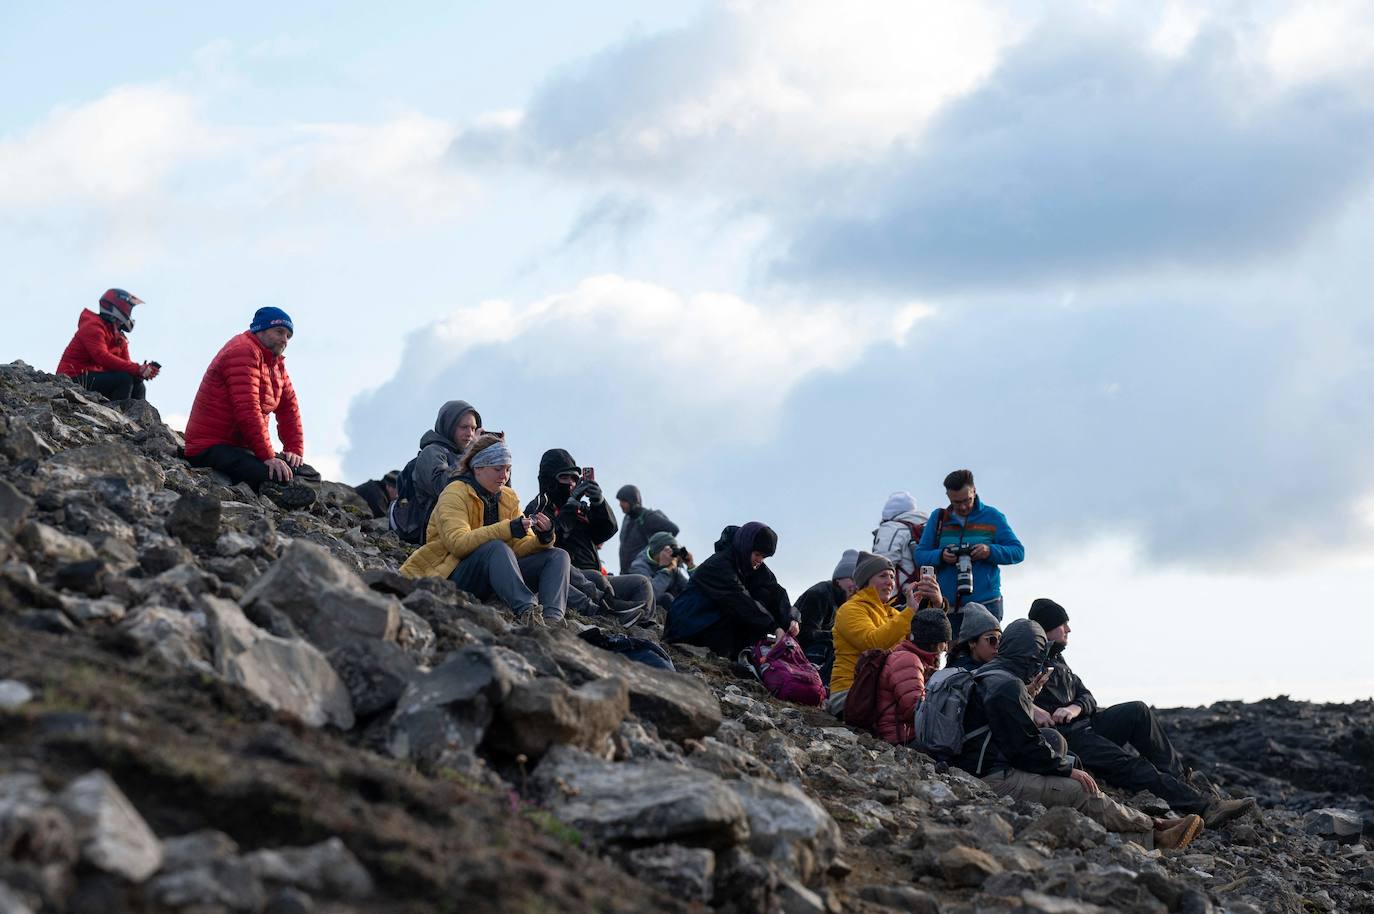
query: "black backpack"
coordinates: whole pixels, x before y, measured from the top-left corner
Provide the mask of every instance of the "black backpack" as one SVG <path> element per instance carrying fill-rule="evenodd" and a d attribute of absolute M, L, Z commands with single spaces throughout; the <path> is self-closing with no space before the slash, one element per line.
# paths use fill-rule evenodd
<path fill-rule="evenodd" d="M 419 455 L 404 466 L 397 480 L 397 498 L 391 504 L 388 512 L 389 526 L 403 542 L 419 545 L 424 543 L 429 519 L 438 500 L 421 497 L 415 489 L 414 471 Z"/>

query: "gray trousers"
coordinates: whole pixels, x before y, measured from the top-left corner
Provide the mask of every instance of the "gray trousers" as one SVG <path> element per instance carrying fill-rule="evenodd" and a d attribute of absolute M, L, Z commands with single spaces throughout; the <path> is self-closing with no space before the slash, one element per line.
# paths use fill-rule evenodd
<path fill-rule="evenodd" d="M 510 546 L 503 541 L 493 540 L 479 547 L 462 560 L 449 578 L 459 587 L 482 599 L 494 595 L 510 606 L 518 617 L 528 611 L 536 601 L 536 591 L 546 619 L 563 619 L 568 599 L 570 561 L 567 551 L 554 547 L 518 559 Z"/>
<path fill-rule="evenodd" d="M 1016 769 L 1004 769 L 987 773 L 982 778 L 992 790 L 1000 795 L 1037 802 L 1047 807 L 1066 806 L 1076 809 L 1111 831 L 1121 833 L 1151 833 L 1154 819 L 1145 813 L 1123 806 L 1102 793 L 1090 794 L 1077 782 L 1067 777 L 1044 776 Z"/>
<path fill-rule="evenodd" d="M 655 599 L 652 586 L 648 578 L 641 575 L 619 575 L 605 576 L 597 572 L 574 568 L 571 572 L 572 587 L 569 593 L 568 605 L 581 615 L 595 615 L 601 611 L 600 601 L 608 596 L 646 605 L 646 618 L 654 618 Z"/>

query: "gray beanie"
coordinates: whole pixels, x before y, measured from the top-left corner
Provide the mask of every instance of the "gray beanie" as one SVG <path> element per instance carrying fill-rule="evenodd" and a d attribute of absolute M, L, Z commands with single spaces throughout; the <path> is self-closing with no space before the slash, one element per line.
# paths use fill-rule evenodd
<path fill-rule="evenodd" d="M 971 602 L 961 606 L 962 618 L 957 640 L 959 644 L 969 642 L 990 631 L 1001 631 L 1001 624 L 986 607 L 977 602 Z"/>
<path fill-rule="evenodd" d="M 832 581 L 839 580 L 843 578 L 853 578 L 856 570 L 856 566 L 859 556 L 859 551 L 854 549 L 847 549 L 842 554 L 842 558 L 836 566 L 832 575 Z"/>
<path fill-rule="evenodd" d="M 665 531 L 660 531 L 655 533 L 649 538 L 647 552 L 652 557 L 654 556 L 666 546 L 678 547 L 678 542 L 672 534 Z"/>
<path fill-rule="evenodd" d="M 891 561 L 884 557 L 861 551 L 858 556 L 853 576 L 855 583 L 860 590 L 867 587 L 871 579 L 884 571 L 893 570 L 894 566 Z"/>
<path fill-rule="evenodd" d="M 911 624 L 911 640 L 918 645 L 933 645 L 949 642 L 952 637 L 950 624 L 944 611 L 931 608 L 916 611 Z"/>

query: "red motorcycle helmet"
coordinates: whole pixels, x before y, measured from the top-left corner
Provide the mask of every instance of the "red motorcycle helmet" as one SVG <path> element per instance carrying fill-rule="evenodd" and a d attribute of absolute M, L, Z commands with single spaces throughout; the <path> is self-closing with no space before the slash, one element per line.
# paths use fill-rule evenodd
<path fill-rule="evenodd" d="M 99 303 L 99 312 L 101 316 L 109 320 L 123 332 L 127 333 L 133 329 L 135 323 L 132 317 L 132 310 L 135 305 L 142 304 L 142 300 L 121 289 L 113 288 L 106 291 L 101 297 Z"/>

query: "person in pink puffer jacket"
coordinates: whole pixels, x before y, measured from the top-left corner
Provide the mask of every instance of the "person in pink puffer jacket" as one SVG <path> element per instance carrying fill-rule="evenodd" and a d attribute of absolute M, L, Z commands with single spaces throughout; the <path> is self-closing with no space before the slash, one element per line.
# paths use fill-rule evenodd
<path fill-rule="evenodd" d="M 890 743 L 901 745 L 914 739 L 914 713 L 919 702 L 924 699 L 926 678 L 940 668 L 943 653 L 952 637 L 951 627 L 945 613 L 938 609 L 922 609 L 912 619 L 910 636 L 892 648 L 880 675 L 878 687 L 878 716 L 875 733 L 882 739 Z"/>

